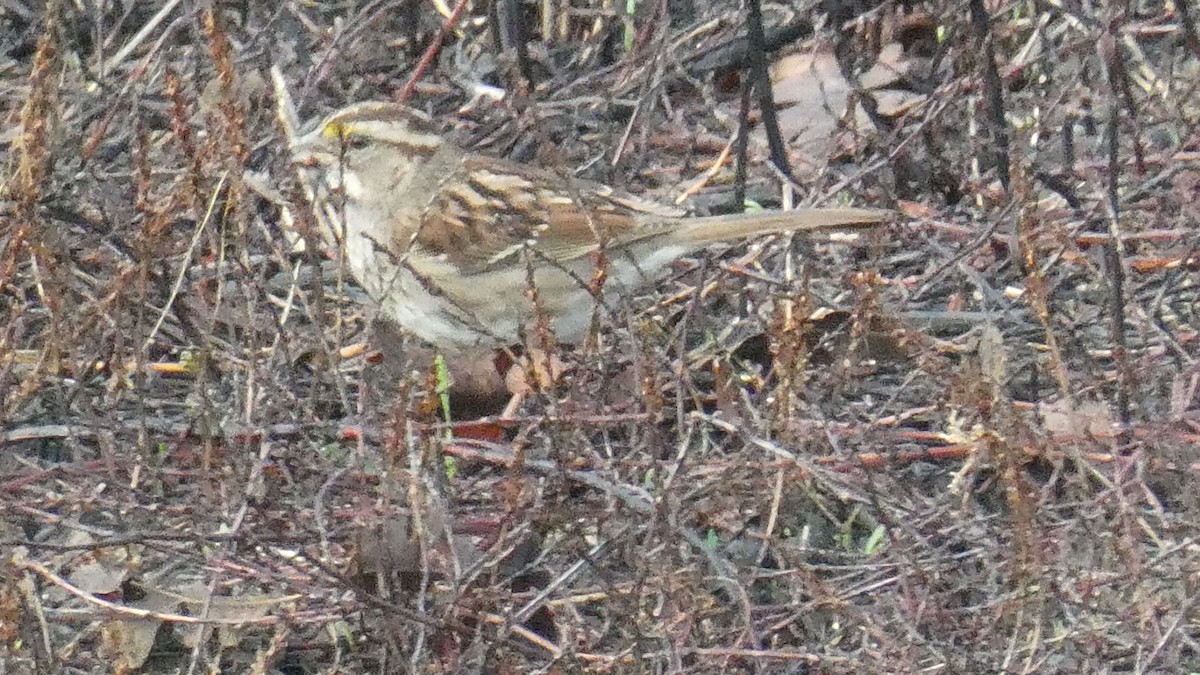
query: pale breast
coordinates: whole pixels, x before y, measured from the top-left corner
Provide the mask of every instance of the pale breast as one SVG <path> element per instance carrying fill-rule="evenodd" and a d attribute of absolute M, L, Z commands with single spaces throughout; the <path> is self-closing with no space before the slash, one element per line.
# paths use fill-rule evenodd
<path fill-rule="evenodd" d="M 555 265 L 544 262 L 535 266 L 534 276 L 537 304 L 549 320 L 557 340 L 566 343 L 580 343 L 585 338 L 598 304 L 603 318 L 621 307 L 621 301 L 633 292 L 660 277 L 666 267 L 690 249 L 686 246 L 646 243 L 611 253 L 607 261 L 605 282 L 599 287 L 600 298 L 593 291 L 596 270 L 592 259 L 578 259 Z M 439 288 L 445 300 L 471 318 L 471 323 L 493 338 L 496 346 L 516 344 L 520 341 L 520 328 L 535 326 L 536 311 L 533 296 L 529 291 L 529 270 L 523 266 L 464 276 L 444 261 L 414 259 L 421 275 Z"/>

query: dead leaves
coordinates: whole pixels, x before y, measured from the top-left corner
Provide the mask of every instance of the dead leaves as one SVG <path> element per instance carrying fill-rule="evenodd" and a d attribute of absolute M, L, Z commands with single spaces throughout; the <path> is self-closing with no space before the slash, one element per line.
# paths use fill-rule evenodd
<path fill-rule="evenodd" d="M 819 171 L 830 158 L 854 147 L 860 139 L 874 136 L 875 126 L 862 101 L 864 96 L 873 97 L 877 114 L 886 118 L 894 118 L 911 111 L 924 102 L 926 96 L 904 89 L 904 80 L 918 69 L 920 61 L 906 54 L 904 46 L 897 42 L 886 44 L 880 51 L 873 66 L 852 82 L 846 78 L 830 45 L 814 42 L 804 51 L 783 57 L 773 64 L 771 72 L 780 130 L 801 170 Z"/>
<path fill-rule="evenodd" d="M 279 618 L 271 615 L 274 610 L 289 610 L 296 596 L 273 596 L 254 589 L 239 589 L 236 595 L 219 595 L 209 586 L 195 579 L 158 578 L 151 581 L 139 569 L 143 545 L 103 546 L 84 530 L 72 530 L 60 545 L 65 551 L 46 564 L 31 560 L 25 547 L 16 547 L 6 562 L 18 583 L 5 587 L 4 598 L 23 598 L 26 611 L 42 614 L 41 604 L 48 598 L 63 600 L 74 597 L 103 619 L 99 627 L 102 653 L 116 672 L 128 672 L 140 668 L 146 663 L 164 625 L 171 629 L 176 640 L 188 649 L 197 649 L 211 637 L 213 650 L 224 651 L 239 645 L 250 625 L 283 625 Z M 22 588 L 33 589 L 31 582 L 38 578 L 49 586 L 49 593 L 20 592 Z"/>

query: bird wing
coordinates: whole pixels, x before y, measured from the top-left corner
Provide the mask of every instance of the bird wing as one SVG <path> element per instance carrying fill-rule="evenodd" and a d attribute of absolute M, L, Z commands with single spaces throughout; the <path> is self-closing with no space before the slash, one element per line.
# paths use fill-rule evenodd
<path fill-rule="evenodd" d="M 625 194 L 604 185 L 566 178 L 555 172 L 477 155 L 467 155 L 457 171 L 443 179 L 420 218 L 421 223 L 412 243 L 428 254 L 438 254 L 470 275 L 522 263 L 526 251 L 531 252 L 533 265 L 558 264 L 584 257 L 604 247 L 618 247 L 668 232 L 683 211 Z"/>

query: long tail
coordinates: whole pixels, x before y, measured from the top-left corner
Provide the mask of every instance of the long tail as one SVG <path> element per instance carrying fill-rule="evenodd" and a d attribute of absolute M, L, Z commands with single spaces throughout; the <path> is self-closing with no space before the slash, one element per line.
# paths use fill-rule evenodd
<path fill-rule="evenodd" d="M 763 234 L 790 231 L 814 231 L 856 229 L 872 226 L 893 217 L 893 212 L 885 210 L 846 208 L 814 208 L 785 211 L 772 211 L 686 219 L 686 225 L 675 231 L 675 238 L 684 243 L 701 245 L 718 241 L 730 240 Z"/>

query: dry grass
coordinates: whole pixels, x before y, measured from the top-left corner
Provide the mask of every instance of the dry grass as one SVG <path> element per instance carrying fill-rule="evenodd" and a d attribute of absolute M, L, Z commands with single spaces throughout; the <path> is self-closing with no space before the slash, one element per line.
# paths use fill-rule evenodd
<path fill-rule="evenodd" d="M 496 411 L 491 359 L 454 362 L 453 424 L 445 424 L 436 368 L 427 349 L 371 321 L 371 309 L 334 261 L 291 244 L 308 221 L 276 127 L 267 66 L 278 64 L 307 118 L 356 100 L 411 95 L 466 143 L 670 199 L 703 175 L 737 129 L 737 71 L 720 48 L 736 31 L 736 17 L 699 4 L 670 22 L 649 2 L 630 26 L 601 3 L 547 3 L 551 18 L 524 4 L 530 49 L 498 56 L 489 30 L 498 15 L 469 9 L 445 33 L 434 3 L 218 3 L 212 12 L 186 4 L 108 3 L 88 14 L 67 3 L 12 1 L 0 16 L 0 149 L 9 168 L 0 214 L 0 553 L 0 658 L 6 672 L 690 672 L 1182 672 L 1200 670 L 1197 348 L 1198 42 L 1175 8 L 1073 10 L 1035 5 L 922 5 L 928 40 L 909 54 L 925 101 L 857 147 L 850 160 L 803 178 L 808 193 L 904 210 L 903 223 L 849 243 L 768 241 L 712 253 L 626 307 L 600 308 L 598 338 L 563 355 L 576 366 L 553 390 L 532 395 L 514 423 L 469 431 L 465 422 Z M 879 9 L 847 41 L 850 65 L 866 69 L 891 20 Z M 756 149 L 747 187 L 750 198 L 770 199 L 775 180 Z M 698 190 L 704 205 L 730 200 L 729 169 Z M 444 42 L 420 78 L 410 78 L 426 47 Z M 349 349 L 368 337 L 383 355 Z M 484 82 L 513 94 L 497 104 Z"/>

